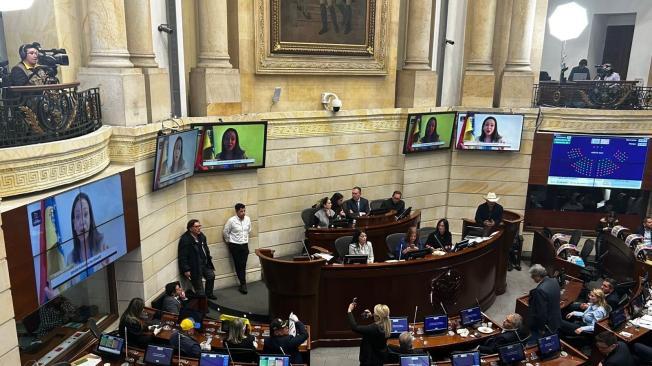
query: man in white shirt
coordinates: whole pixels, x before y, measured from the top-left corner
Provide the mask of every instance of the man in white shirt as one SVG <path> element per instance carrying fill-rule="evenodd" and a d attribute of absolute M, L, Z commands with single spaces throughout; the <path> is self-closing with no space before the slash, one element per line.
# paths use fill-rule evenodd
<path fill-rule="evenodd" d="M 638 233 L 638 234 L 643 236 L 643 244 L 648 245 L 652 245 L 652 217 L 648 216 L 643 221 L 643 225 L 639 228 Z"/>
<path fill-rule="evenodd" d="M 602 80 L 607 81 L 620 81 L 620 77 L 618 73 L 614 71 L 613 70 L 612 66 L 610 63 L 606 63 L 601 67 L 605 70 L 601 78 Z"/>
<path fill-rule="evenodd" d="M 228 219 L 224 227 L 223 232 L 224 241 L 227 245 L 232 256 L 236 273 L 240 282 L 239 291 L 244 294 L 247 294 L 246 277 L 246 265 L 249 252 L 248 246 L 249 234 L 251 231 L 251 219 L 246 215 L 246 209 L 245 205 L 238 202 L 235 206 L 236 215 Z"/>

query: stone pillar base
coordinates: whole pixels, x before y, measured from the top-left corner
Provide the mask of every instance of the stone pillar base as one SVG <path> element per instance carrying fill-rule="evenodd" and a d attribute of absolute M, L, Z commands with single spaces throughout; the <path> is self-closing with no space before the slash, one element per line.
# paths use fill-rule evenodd
<path fill-rule="evenodd" d="M 502 83 L 500 89 L 500 94 L 499 107 L 531 107 L 534 78 L 532 72 L 514 71 L 504 71 L 502 78 Z"/>
<path fill-rule="evenodd" d="M 462 89 L 462 106 L 477 107 L 493 107 L 493 100 L 495 80 L 495 76 L 494 71 L 489 71 L 467 70 L 464 75 Z"/>
<path fill-rule="evenodd" d="M 239 69 L 205 68 L 198 67 L 191 70 L 190 77 L 190 88 L 191 92 L 190 101 L 190 110 L 191 116 L 223 115 L 230 114 L 237 114 L 241 112 L 240 81 Z"/>
<path fill-rule="evenodd" d="M 167 69 L 159 68 L 143 68 L 142 71 L 144 75 L 145 79 L 147 114 L 148 122 L 150 123 L 162 120 L 171 117 L 171 98 L 169 74 Z"/>
<path fill-rule="evenodd" d="M 429 70 L 397 70 L 396 95 L 396 107 L 424 107 L 422 106 L 432 107 L 436 106 L 437 80 L 438 76 L 436 72 Z"/>
<path fill-rule="evenodd" d="M 102 120 L 103 124 L 119 126 L 134 126 L 148 123 L 148 118 L 145 88 L 145 78 L 140 69 L 130 68 L 80 68 L 78 75 L 81 90 L 94 87 L 99 87 L 102 106 Z"/>

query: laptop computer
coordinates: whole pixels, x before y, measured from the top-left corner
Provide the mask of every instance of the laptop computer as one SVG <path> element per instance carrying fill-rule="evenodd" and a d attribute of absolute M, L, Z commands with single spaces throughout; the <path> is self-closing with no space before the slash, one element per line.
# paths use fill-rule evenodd
<path fill-rule="evenodd" d="M 407 331 L 408 331 L 408 321 L 407 317 L 390 317 L 391 331 L 391 336 L 394 337 L 398 337 L 402 332 Z"/>
<path fill-rule="evenodd" d="M 397 221 L 407 217 L 411 214 L 412 207 L 409 207 L 406 209 L 401 213 L 397 216 L 396 215 L 396 219 Z"/>
<path fill-rule="evenodd" d="M 537 341 L 540 355 L 540 359 L 544 361 L 557 358 L 560 354 L 561 350 L 561 345 L 558 334 L 553 334 L 548 336 L 540 338 Z"/>
<path fill-rule="evenodd" d="M 424 320 L 424 332 L 427 334 L 439 334 L 446 333 L 448 329 L 448 315 L 442 315 L 440 316 L 426 316 Z"/>
<path fill-rule="evenodd" d="M 171 366 L 174 350 L 173 348 L 159 346 L 153 345 L 148 345 L 145 355 L 144 361 L 146 365 L 152 365 Z"/>
<path fill-rule="evenodd" d="M 467 327 L 472 326 L 482 321 L 482 315 L 480 307 L 474 307 L 472 308 L 464 309 L 460 311 L 460 318 L 462 326 Z"/>
<path fill-rule="evenodd" d="M 124 346 L 124 340 L 123 338 L 107 334 L 101 334 L 99 341 L 96 351 L 103 357 L 110 359 L 116 359 L 120 358 L 121 353 Z"/>
<path fill-rule="evenodd" d="M 432 253 L 431 249 L 420 249 L 415 251 L 409 252 L 402 257 L 407 260 L 413 259 L 422 258 Z"/>
<path fill-rule="evenodd" d="M 402 366 L 430 366 L 430 359 L 429 355 L 425 354 L 416 354 L 412 355 L 404 355 L 400 356 L 400 360 L 399 365 Z"/>
<path fill-rule="evenodd" d="M 260 355 L 259 360 L 259 366 L 290 366 L 290 356 L 282 355 Z"/>
<path fill-rule="evenodd" d="M 450 357 L 452 366 L 480 366 L 481 362 L 480 355 L 480 351 L 471 351 L 469 352 L 458 352 L 452 353 Z"/>
<path fill-rule="evenodd" d="M 229 354 L 206 353 L 202 352 L 199 359 L 199 366 L 229 366 Z"/>
<path fill-rule="evenodd" d="M 502 365 L 515 365 L 520 364 L 520 362 L 526 359 L 526 358 L 523 346 L 521 343 L 514 343 L 504 346 L 500 347 L 496 350 L 498 350 L 499 359 Z"/>
<path fill-rule="evenodd" d="M 343 263 L 346 264 L 367 264 L 368 259 L 368 255 L 349 254 L 344 256 Z"/>

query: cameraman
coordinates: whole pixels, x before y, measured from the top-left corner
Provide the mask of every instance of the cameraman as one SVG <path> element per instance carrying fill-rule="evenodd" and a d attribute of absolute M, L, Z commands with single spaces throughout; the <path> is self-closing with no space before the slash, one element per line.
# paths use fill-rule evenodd
<path fill-rule="evenodd" d="M 44 85 L 47 79 L 46 71 L 38 67 L 39 49 L 39 44 L 35 42 L 30 44 L 24 44 L 19 47 L 19 54 L 21 61 L 11 69 L 11 78 L 13 86 L 38 85 Z"/>
<path fill-rule="evenodd" d="M 598 70 L 598 75 L 600 80 L 609 81 L 620 81 L 620 77 L 618 73 L 614 72 L 610 63 L 604 63 Z"/>

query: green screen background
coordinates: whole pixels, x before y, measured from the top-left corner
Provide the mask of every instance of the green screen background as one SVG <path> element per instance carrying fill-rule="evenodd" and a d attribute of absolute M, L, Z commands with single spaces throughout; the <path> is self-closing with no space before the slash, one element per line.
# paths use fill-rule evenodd
<path fill-rule="evenodd" d="M 263 164 L 265 133 L 265 124 L 246 124 L 244 125 L 216 125 L 212 127 L 213 131 L 213 144 L 216 157 L 220 152 L 221 154 L 222 142 L 221 144 L 223 133 L 229 128 L 233 128 L 237 131 L 239 140 L 240 148 L 245 151 L 245 155 L 249 158 L 255 159 L 254 165 L 258 166 Z"/>
<path fill-rule="evenodd" d="M 452 113 L 438 114 L 423 114 L 421 118 L 421 122 L 419 128 L 419 139 L 425 135 L 427 123 L 431 116 L 437 118 L 437 127 L 436 131 L 439 135 L 440 140 L 445 144 L 438 148 L 446 148 L 450 147 L 451 138 L 452 136 L 453 126 L 455 122 L 455 114 L 453 111 Z"/>

